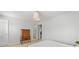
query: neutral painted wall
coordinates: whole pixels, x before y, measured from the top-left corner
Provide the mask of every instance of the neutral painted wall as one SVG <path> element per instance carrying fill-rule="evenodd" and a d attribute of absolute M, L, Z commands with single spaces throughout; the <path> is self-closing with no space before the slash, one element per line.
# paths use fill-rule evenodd
<path fill-rule="evenodd" d="M 43 39 L 49 39 L 56 40 L 62 42 L 64 42 L 68 44 L 75 44 L 75 41 L 78 40 L 79 40 L 79 12 L 68 12 L 70 13 L 66 13 L 55 17 L 53 17 L 50 19 L 46 20 L 42 22 L 43 26 Z"/>

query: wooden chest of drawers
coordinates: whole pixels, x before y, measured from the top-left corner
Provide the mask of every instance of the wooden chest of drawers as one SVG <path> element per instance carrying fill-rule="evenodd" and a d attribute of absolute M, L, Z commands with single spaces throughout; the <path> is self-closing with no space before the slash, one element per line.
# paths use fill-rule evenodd
<path fill-rule="evenodd" d="M 21 29 L 21 41 L 31 40 L 30 39 L 30 29 Z"/>

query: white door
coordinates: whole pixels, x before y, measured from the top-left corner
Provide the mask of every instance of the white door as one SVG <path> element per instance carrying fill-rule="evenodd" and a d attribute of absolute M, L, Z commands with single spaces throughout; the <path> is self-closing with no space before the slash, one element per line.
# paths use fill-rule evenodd
<path fill-rule="evenodd" d="M 8 42 L 8 20 L 0 20 L 0 46 L 3 46 L 7 44 Z"/>

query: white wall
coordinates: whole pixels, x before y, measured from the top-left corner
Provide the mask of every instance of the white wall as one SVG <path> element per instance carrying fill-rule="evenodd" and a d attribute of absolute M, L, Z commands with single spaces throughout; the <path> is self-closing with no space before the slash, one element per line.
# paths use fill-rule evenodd
<path fill-rule="evenodd" d="M 68 12 L 70 13 L 66 13 L 52 18 L 42 22 L 43 26 L 43 39 L 49 39 L 56 40 L 62 42 L 64 42 L 70 44 L 75 44 L 75 41 L 79 39 L 79 12 Z"/>

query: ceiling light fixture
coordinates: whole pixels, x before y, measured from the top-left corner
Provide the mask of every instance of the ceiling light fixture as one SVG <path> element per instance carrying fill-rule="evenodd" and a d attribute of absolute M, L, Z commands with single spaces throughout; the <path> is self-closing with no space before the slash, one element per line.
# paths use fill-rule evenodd
<path fill-rule="evenodd" d="M 33 20 L 36 21 L 40 21 L 40 15 L 38 11 L 35 11 L 33 14 Z"/>

